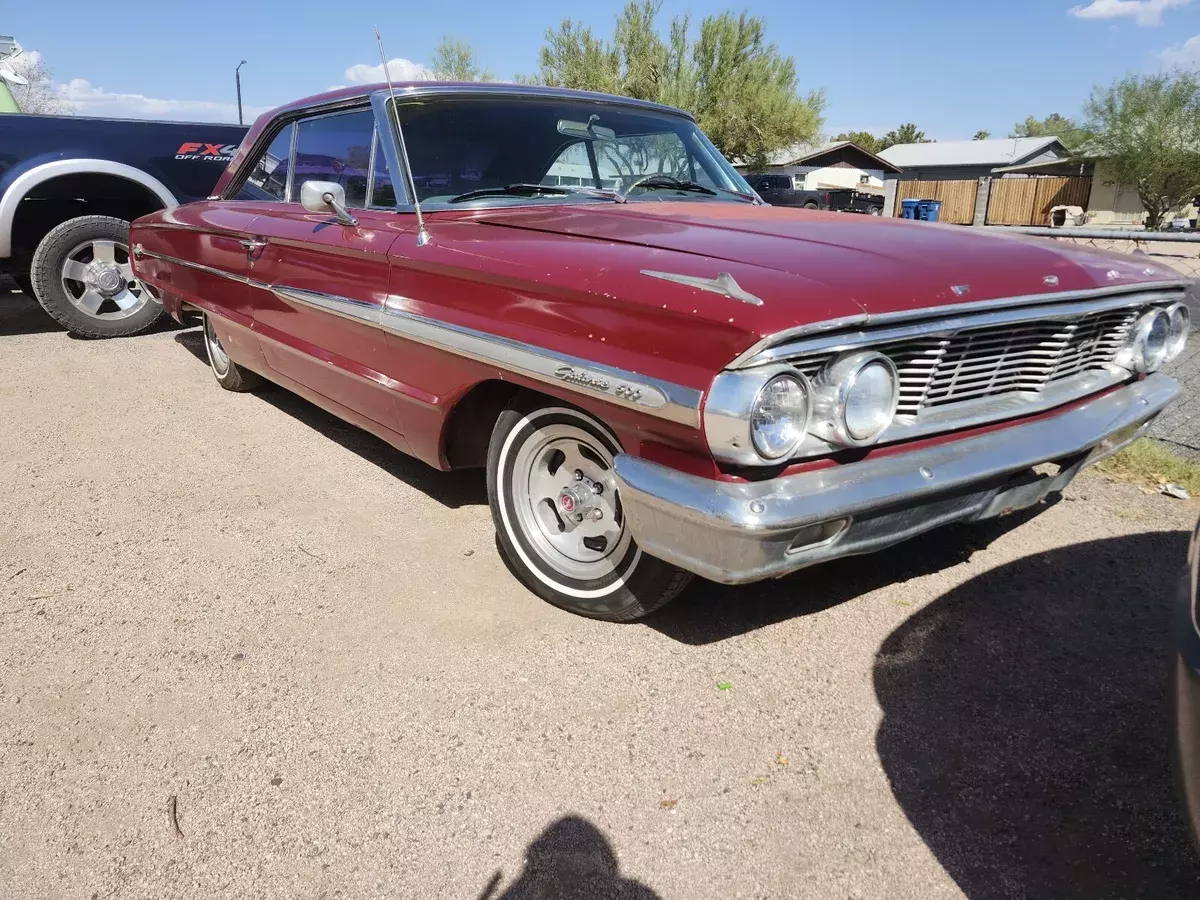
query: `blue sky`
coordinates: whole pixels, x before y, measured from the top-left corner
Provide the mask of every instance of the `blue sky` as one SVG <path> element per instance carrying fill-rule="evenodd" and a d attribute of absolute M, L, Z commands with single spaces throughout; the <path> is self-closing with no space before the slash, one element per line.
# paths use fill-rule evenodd
<path fill-rule="evenodd" d="M 770 40 L 796 59 L 802 90 L 822 86 L 827 92 L 826 132 L 859 129 L 881 132 L 910 120 L 938 139 L 968 139 L 980 128 L 1002 137 L 1025 115 L 1076 114 L 1095 84 L 1106 84 L 1128 71 L 1153 71 L 1168 63 L 1200 64 L 1200 0 L 864 0 L 837 3 L 796 0 L 745 0 L 743 8 L 766 19 Z M 404 3 L 363 0 L 342 4 L 296 0 L 287 3 L 210 5 L 143 0 L 123 0 L 104 24 L 113 28 L 100 37 L 83 23 L 94 22 L 95 0 L 9 4 L 0 27 L 43 58 L 80 113 L 236 121 L 233 71 L 242 58 L 244 103 L 253 112 L 354 80 L 375 80 L 379 70 L 371 25 L 381 26 L 389 56 L 423 64 L 443 35 L 457 36 L 475 45 L 482 62 L 502 78 L 534 72 L 543 32 L 569 14 L 607 36 L 624 0 L 597 0 L 578 6 L 543 0 L 503 3 L 468 0 Z M 662 20 L 689 10 L 694 20 L 737 4 L 715 0 L 665 0 Z"/>

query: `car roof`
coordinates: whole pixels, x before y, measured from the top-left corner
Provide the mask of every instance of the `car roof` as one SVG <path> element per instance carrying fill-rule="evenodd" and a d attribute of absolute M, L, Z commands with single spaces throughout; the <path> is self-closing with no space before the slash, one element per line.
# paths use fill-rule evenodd
<path fill-rule="evenodd" d="M 489 82 L 408 81 L 392 83 L 392 87 L 398 99 L 422 96 L 496 96 L 539 97 L 607 103 L 640 108 L 681 116 L 695 120 L 691 114 L 678 108 L 643 100 L 598 92 L 580 91 L 562 88 Z M 345 87 L 302 98 L 277 108 L 267 114 L 271 119 L 283 113 L 389 91 L 386 82 Z"/>

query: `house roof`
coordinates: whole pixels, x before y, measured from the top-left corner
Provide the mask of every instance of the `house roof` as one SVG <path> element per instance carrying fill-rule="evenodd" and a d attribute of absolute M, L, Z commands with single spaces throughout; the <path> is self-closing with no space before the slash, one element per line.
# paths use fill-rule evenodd
<path fill-rule="evenodd" d="M 794 166 L 812 164 L 820 157 L 828 153 L 848 147 L 852 148 L 874 162 L 881 170 L 895 172 L 901 171 L 898 165 L 870 152 L 850 141 L 836 141 L 823 143 L 799 143 L 768 154 L 767 165 L 772 167 L 783 166 Z M 734 165 L 741 166 L 748 165 L 739 159 Z"/>
<path fill-rule="evenodd" d="M 990 140 L 937 142 L 893 145 L 879 155 L 894 165 L 906 168 L 919 168 L 943 166 L 979 166 L 998 167 L 1018 164 L 1056 145 L 1065 155 L 1066 149 L 1056 137 L 1014 138 Z"/>

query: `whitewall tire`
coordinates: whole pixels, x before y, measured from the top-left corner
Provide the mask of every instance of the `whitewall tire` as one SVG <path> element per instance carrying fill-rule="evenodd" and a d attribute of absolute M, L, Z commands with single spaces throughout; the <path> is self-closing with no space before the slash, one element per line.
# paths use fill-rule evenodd
<path fill-rule="evenodd" d="M 676 596 L 690 581 L 691 574 L 643 553 L 636 544 L 622 510 L 612 465 L 621 448 L 613 433 L 588 413 L 566 405 L 547 405 L 547 398 L 523 394 L 499 416 L 490 442 L 487 468 L 488 494 L 500 548 L 512 570 L 529 589 L 552 604 L 581 615 L 613 621 L 629 621 L 647 615 Z"/>

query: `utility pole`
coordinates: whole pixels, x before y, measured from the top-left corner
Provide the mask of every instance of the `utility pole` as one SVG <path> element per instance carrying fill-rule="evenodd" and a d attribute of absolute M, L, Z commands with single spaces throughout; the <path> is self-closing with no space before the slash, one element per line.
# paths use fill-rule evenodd
<path fill-rule="evenodd" d="M 243 59 L 235 69 L 235 77 L 237 93 L 237 100 L 239 125 L 244 124 L 243 120 L 242 99 L 241 91 L 240 70 L 241 66 L 245 65 L 247 61 Z"/>

